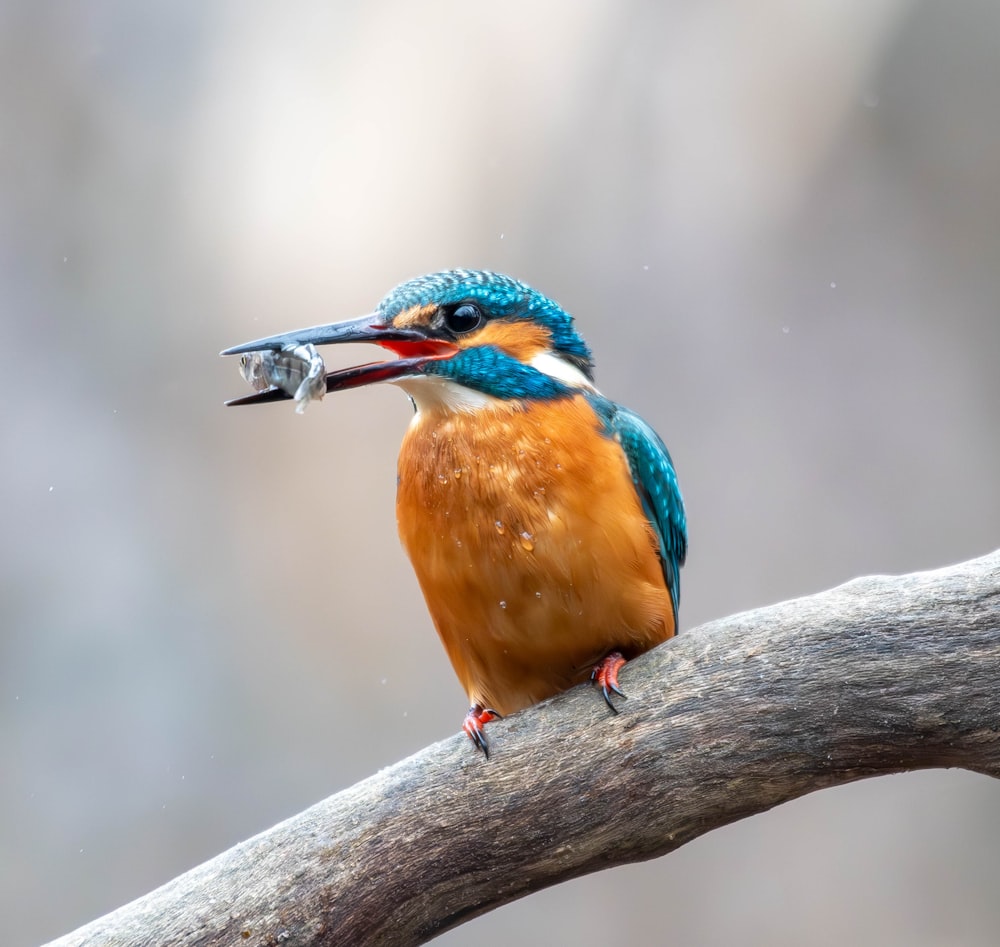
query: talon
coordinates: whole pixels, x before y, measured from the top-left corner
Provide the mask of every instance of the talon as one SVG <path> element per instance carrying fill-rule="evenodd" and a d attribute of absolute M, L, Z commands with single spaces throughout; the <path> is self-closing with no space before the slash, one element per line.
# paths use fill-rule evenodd
<path fill-rule="evenodd" d="M 600 685 L 603 697 L 610 709 L 615 713 L 619 712 L 612 701 L 611 694 L 615 694 L 624 699 L 628 698 L 621 689 L 618 680 L 618 673 L 627 662 L 623 655 L 618 650 L 609 654 L 594 666 L 591 676 L 591 680 Z"/>
<path fill-rule="evenodd" d="M 502 715 L 491 708 L 485 708 L 478 704 L 474 704 L 469 710 L 463 722 L 462 729 L 476 747 L 482 751 L 487 759 L 489 758 L 489 748 L 483 728 L 485 724 L 497 719 L 502 719 Z"/>

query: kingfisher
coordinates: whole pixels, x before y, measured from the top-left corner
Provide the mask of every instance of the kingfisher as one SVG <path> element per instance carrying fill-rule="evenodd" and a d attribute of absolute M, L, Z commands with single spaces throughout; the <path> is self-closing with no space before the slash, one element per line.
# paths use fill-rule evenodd
<path fill-rule="evenodd" d="M 675 635 L 682 568 L 687 550 L 686 516 L 675 468 L 664 442 L 637 414 L 605 397 L 595 386 L 593 357 L 569 314 L 554 301 L 515 278 L 489 271 L 458 269 L 418 277 L 394 288 L 369 316 L 290 332 L 228 348 L 223 355 L 303 351 L 303 347 L 350 342 L 375 343 L 398 357 L 325 373 L 326 393 L 382 382 L 394 383 L 408 395 L 414 411 L 399 454 L 396 507 L 399 534 L 423 592 L 434 625 L 471 705 L 461 728 L 488 759 L 486 724 L 591 678 L 614 713 L 612 694 L 624 699 L 618 676 L 626 661 Z M 277 384 L 228 404 L 251 404 L 293 397 Z"/>

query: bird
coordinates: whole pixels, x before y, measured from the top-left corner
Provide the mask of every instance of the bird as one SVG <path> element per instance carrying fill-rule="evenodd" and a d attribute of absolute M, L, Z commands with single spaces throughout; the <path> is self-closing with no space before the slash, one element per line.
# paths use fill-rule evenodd
<path fill-rule="evenodd" d="M 225 349 L 223 355 L 301 351 L 301 347 L 352 342 L 375 343 L 398 357 L 326 373 L 326 393 L 382 382 L 394 383 L 408 395 L 414 409 L 398 458 L 396 508 L 399 537 L 411 562 L 438 635 L 471 705 L 461 728 L 487 759 L 491 753 L 484 726 L 589 679 L 596 683 L 611 711 L 618 712 L 612 695 L 625 699 L 618 674 L 627 661 L 677 634 L 681 568 L 687 553 L 687 521 L 675 466 L 663 441 L 639 415 L 601 394 L 594 381 L 594 361 L 572 318 L 558 303 L 515 278 L 486 270 L 454 269 L 410 279 L 389 292 L 370 315 L 284 333 Z M 277 384 L 226 404 L 255 404 L 293 396 Z"/>

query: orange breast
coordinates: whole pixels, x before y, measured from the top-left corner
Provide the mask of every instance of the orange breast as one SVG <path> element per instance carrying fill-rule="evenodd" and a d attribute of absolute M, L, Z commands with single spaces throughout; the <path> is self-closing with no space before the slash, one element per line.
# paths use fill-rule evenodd
<path fill-rule="evenodd" d="M 601 434 L 600 423 L 583 396 L 519 408 L 503 403 L 471 412 L 422 411 L 415 417 L 400 449 L 397 512 L 400 536 L 412 562 L 438 633 L 470 700 L 509 714 L 585 679 L 596 662 L 616 648 L 629 658 L 674 635 L 672 603 L 660 567 L 655 539 L 633 487 L 626 460 L 617 442 Z"/>

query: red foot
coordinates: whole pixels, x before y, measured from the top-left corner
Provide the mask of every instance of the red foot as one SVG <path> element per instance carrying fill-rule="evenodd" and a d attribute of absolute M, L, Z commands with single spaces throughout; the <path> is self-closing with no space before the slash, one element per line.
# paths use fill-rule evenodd
<path fill-rule="evenodd" d="M 502 719 L 499 713 L 489 708 L 484 708 L 478 703 L 471 706 L 465 717 L 462 728 L 465 733 L 472 741 L 476 747 L 482 751 L 488 760 L 489 754 L 488 744 L 482 726 L 496 719 Z"/>
<path fill-rule="evenodd" d="M 623 655 L 617 651 L 613 651 L 597 663 L 592 671 L 591 680 L 600 685 L 604 699 L 613 712 L 619 713 L 611 699 L 611 693 L 616 694 L 621 697 L 627 699 L 624 693 L 620 688 L 618 680 L 618 673 L 627 662 Z"/>

